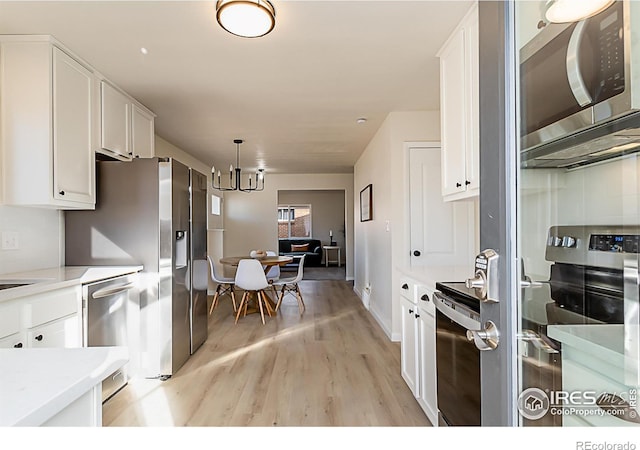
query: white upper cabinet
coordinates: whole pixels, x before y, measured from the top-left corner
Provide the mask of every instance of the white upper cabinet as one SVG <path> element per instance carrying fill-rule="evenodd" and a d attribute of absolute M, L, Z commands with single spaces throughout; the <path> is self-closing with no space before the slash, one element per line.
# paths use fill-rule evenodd
<path fill-rule="evenodd" d="M 442 194 L 446 200 L 456 200 L 479 196 L 479 88 L 478 7 L 475 3 L 443 46 L 438 54 L 440 61 L 441 117 L 442 165 Z"/>
<path fill-rule="evenodd" d="M 100 152 L 121 160 L 131 160 L 132 154 L 130 147 L 130 101 L 129 97 L 103 80 L 100 85 L 101 95 L 101 148 Z"/>
<path fill-rule="evenodd" d="M 154 114 L 135 103 L 131 104 L 132 112 L 132 124 L 131 128 L 132 132 L 132 140 L 131 138 L 133 156 L 137 158 L 150 158 L 155 156 L 154 137 Z"/>
<path fill-rule="evenodd" d="M 132 98 L 103 79 L 101 83 L 101 147 L 98 152 L 120 160 L 129 161 L 135 157 L 154 157 L 154 114 L 139 104 Z"/>
<path fill-rule="evenodd" d="M 29 37 L 1 36 L 0 41 L 0 102 L 2 135 L 1 139 L 3 198 L 5 204 L 10 205 L 51 207 L 61 209 L 93 209 L 95 205 L 94 146 L 97 124 L 93 106 L 95 101 L 94 74 L 88 65 L 82 63 L 52 38 L 40 36 Z"/>
<path fill-rule="evenodd" d="M 516 15 L 517 19 L 516 26 L 517 48 L 521 48 L 536 37 L 538 33 L 548 25 L 545 15 L 545 6 L 548 0 L 529 0 L 525 1 L 516 2 Z"/>

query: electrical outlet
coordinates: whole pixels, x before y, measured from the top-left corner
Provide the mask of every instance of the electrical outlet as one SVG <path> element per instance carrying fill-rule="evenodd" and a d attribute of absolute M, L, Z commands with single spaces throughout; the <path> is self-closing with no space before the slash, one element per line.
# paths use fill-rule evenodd
<path fill-rule="evenodd" d="M 19 249 L 19 232 L 2 232 L 2 244 L 1 246 L 2 250 L 15 250 Z"/>

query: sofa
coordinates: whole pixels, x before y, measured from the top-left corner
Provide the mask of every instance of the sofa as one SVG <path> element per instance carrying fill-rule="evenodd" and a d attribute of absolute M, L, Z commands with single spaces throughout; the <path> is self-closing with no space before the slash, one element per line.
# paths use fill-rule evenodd
<path fill-rule="evenodd" d="M 304 255 L 306 255 L 304 266 L 321 266 L 322 258 L 322 244 L 320 240 L 314 239 L 295 238 L 293 239 L 279 239 L 279 254 L 282 256 L 287 256 L 298 257 Z M 306 245 L 307 249 L 297 248 L 295 246 L 303 246 Z M 292 264 L 297 265 L 297 261 L 295 257 Z"/>

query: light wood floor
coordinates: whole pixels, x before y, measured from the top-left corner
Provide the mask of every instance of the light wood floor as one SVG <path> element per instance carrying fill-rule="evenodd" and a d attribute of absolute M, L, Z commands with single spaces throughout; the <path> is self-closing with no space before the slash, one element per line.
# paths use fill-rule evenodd
<path fill-rule="evenodd" d="M 277 317 L 267 318 L 266 326 L 261 324 L 259 313 L 242 318 L 234 325 L 230 298 L 224 297 L 210 318 L 208 340 L 173 377 L 165 381 L 142 379 L 134 380 L 103 406 L 103 425 L 111 426 L 428 426 L 429 422 L 401 377 L 399 343 L 390 342 L 379 326 L 352 291 L 352 284 L 344 281 L 302 281 L 301 286 L 307 311 L 300 317 L 296 300 L 292 295 L 286 296 Z"/>

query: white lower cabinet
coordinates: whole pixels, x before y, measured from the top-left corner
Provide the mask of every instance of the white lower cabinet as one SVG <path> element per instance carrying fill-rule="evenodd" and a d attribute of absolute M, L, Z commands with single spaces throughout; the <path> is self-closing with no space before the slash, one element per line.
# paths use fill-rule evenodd
<path fill-rule="evenodd" d="M 408 289 L 401 288 L 400 294 L 401 318 L 401 375 L 407 384 L 430 421 L 434 426 L 438 425 L 436 378 L 435 327 L 435 308 L 432 297 L 433 291 L 422 285 L 403 279 L 401 282 L 402 286 L 407 285 Z"/>
<path fill-rule="evenodd" d="M 0 348 L 70 348 L 82 346 L 81 300 L 81 286 L 73 286 L 32 295 L 16 298 L 0 304 Z"/>
<path fill-rule="evenodd" d="M 436 351 L 435 308 L 433 301 L 433 292 L 424 286 L 418 287 L 418 318 L 419 360 L 419 372 L 420 388 L 417 396 L 418 402 L 433 425 L 437 427 L 438 421 L 437 395 Z"/>
<path fill-rule="evenodd" d="M 75 314 L 59 319 L 29 330 L 27 333 L 27 340 L 29 343 L 29 347 L 36 348 L 66 348 L 81 347 L 81 341 L 80 336 L 77 331 L 80 325 L 79 320 L 79 314 Z"/>
<path fill-rule="evenodd" d="M 403 378 L 415 396 L 419 397 L 419 367 L 418 363 L 419 357 L 419 348 L 418 323 L 415 316 L 417 315 L 417 306 L 402 296 L 401 301 L 402 321 L 401 336 L 401 373 Z"/>

